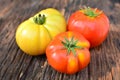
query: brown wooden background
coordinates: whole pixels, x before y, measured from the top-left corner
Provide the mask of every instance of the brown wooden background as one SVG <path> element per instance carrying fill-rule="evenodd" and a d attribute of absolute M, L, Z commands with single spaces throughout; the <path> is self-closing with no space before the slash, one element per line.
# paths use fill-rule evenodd
<path fill-rule="evenodd" d="M 0 80 L 120 80 L 120 0 L 0 0 Z M 90 50 L 91 52 L 91 61 L 89 65 L 83 70 L 73 75 L 68 75 L 60 73 L 56 71 L 48 65 L 45 55 L 33 57 L 25 54 L 20 50 L 16 44 L 15 39 L 15 32 L 18 25 L 23 21 L 27 19 L 35 14 L 41 10 L 46 8 L 51 7 L 58 9 L 65 17 L 67 21 L 71 13 L 77 10 L 84 6 L 96 7 L 103 10 L 110 20 L 110 27 L 109 34 L 107 38 L 102 45 L 99 46 Z"/>

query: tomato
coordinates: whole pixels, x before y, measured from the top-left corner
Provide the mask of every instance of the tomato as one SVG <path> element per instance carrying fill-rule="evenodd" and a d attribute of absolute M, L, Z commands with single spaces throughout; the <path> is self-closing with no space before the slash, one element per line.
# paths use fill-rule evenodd
<path fill-rule="evenodd" d="M 63 73 L 69 74 L 73 74 L 81 70 L 87 66 L 89 64 L 90 60 L 90 54 L 89 50 L 90 44 L 83 36 L 79 34 L 79 35 L 76 33 L 74 33 L 70 31 L 66 32 L 64 32 L 57 35 L 50 43 L 46 49 L 46 54 L 49 65 L 50 65 L 56 70 Z"/>
<path fill-rule="evenodd" d="M 34 16 L 23 22 L 18 26 L 16 33 L 16 41 L 18 45 L 20 48 L 21 49 L 26 53 L 32 55 L 37 55 L 44 54 L 47 46 L 54 37 L 55 36 L 60 33 L 66 31 L 66 23 L 65 19 L 62 15 L 58 10 L 52 8 L 48 8 L 48 9 L 43 10 L 39 12 Z"/>
<path fill-rule="evenodd" d="M 87 7 L 89 8 L 82 9 L 75 12 L 70 16 L 68 21 L 68 25 L 67 29 L 70 31 L 73 31 L 78 32 L 84 36 L 88 41 L 89 39 L 89 41 L 91 45 L 91 47 L 94 47 L 99 45 L 106 39 L 109 29 L 109 20 L 105 14 L 100 10 L 91 8 Z"/>

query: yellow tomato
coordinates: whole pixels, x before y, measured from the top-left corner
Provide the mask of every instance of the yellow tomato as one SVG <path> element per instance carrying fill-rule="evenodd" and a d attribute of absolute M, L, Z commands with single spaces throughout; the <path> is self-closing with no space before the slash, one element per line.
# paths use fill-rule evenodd
<path fill-rule="evenodd" d="M 62 32 L 65 32 L 66 30 L 66 23 L 65 19 L 61 13 L 57 10 L 52 8 L 48 8 L 48 9 L 43 10 L 38 13 L 34 16 L 23 22 L 18 26 L 16 33 L 16 41 L 21 50 L 22 50 L 26 53 L 32 55 L 37 55 L 44 54 L 47 46 L 54 37 L 58 34 Z"/>

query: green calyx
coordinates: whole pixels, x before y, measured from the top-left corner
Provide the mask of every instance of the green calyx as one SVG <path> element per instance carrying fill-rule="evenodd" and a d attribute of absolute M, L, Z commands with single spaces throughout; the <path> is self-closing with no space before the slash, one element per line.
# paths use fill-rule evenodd
<path fill-rule="evenodd" d="M 77 45 L 78 41 L 79 40 L 74 40 L 74 37 L 73 37 L 69 40 L 65 37 L 64 39 L 66 40 L 62 41 L 62 43 L 67 50 L 67 54 L 70 54 L 71 51 L 76 57 L 76 50 L 75 49 L 77 48 L 82 49 L 84 47 L 80 46 Z"/>
<path fill-rule="evenodd" d="M 39 15 L 33 18 L 33 21 L 38 24 L 40 25 L 44 24 L 46 19 L 45 15 L 43 15 L 39 14 Z"/>
<path fill-rule="evenodd" d="M 90 7 L 86 7 L 82 10 L 84 10 L 84 14 L 90 17 L 95 17 L 99 16 L 102 12 L 103 11 L 97 12 L 96 13 L 97 8 L 95 9 L 91 9 Z"/>

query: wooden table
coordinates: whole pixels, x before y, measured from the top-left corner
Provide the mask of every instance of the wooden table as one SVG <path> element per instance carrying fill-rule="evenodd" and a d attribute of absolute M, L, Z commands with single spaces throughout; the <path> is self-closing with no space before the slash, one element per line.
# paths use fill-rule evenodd
<path fill-rule="evenodd" d="M 120 80 L 120 0 L 0 0 L 0 80 Z M 39 56 L 31 56 L 27 55 L 22 51 L 20 50 L 15 41 L 15 32 L 17 28 L 18 25 L 23 21 L 27 19 L 35 14 L 41 10 L 50 7 L 52 7 L 58 9 L 65 17 L 67 21 L 71 13 L 81 8 L 82 6 L 86 6 L 95 7 L 102 9 L 109 18 L 110 22 L 110 27 L 109 34 L 103 44 L 95 48 L 91 49 L 90 48 L 91 54 L 91 59 L 90 64 L 86 68 L 79 72 L 75 74 L 71 75 L 63 74 L 56 71 L 48 65 L 45 55 Z"/>

